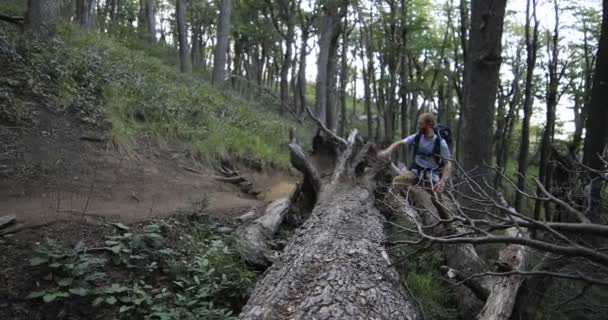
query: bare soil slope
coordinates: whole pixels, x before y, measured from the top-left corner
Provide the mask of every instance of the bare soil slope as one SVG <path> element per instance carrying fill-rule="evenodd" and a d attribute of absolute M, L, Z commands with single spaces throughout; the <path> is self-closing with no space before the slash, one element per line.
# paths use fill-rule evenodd
<path fill-rule="evenodd" d="M 19 223 L 33 224 L 57 220 L 85 219 L 90 220 L 134 222 L 172 213 L 179 209 L 191 207 L 206 198 L 209 202 L 209 209 L 218 211 L 258 206 L 289 194 L 295 186 L 296 177 L 288 174 L 266 174 L 245 168 L 239 168 L 242 174 L 248 178 L 262 194 L 258 198 L 242 194 L 236 186 L 217 181 L 212 177 L 217 174 L 212 168 L 206 168 L 192 158 L 184 146 L 143 139 L 135 143 L 138 147 L 128 147 L 112 138 L 106 130 L 88 128 L 75 118 L 56 114 L 42 104 L 30 105 L 32 110 L 30 122 L 24 125 L 16 126 L 6 123 L 0 124 L 0 215 L 15 214 Z"/>

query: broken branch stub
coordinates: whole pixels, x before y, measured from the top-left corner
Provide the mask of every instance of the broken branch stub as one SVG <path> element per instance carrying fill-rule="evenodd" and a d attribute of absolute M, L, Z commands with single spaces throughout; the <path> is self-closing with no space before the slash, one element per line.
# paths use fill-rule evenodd
<path fill-rule="evenodd" d="M 270 265 L 274 259 L 275 253 L 270 247 L 270 243 L 289 210 L 291 203 L 289 199 L 284 198 L 275 201 L 268 205 L 262 216 L 246 226 L 237 231 L 238 235 L 239 249 L 241 256 L 248 262 L 259 267 L 266 267 Z"/>

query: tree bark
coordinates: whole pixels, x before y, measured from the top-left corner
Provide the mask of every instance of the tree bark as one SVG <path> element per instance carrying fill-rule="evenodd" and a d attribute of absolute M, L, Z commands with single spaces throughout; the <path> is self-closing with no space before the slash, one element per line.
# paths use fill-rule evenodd
<path fill-rule="evenodd" d="M 193 67 L 200 66 L 202 63 L 201 50 L 202 52 L 201 41 L 201 30 L 200 26 L 196 27 L 193 26 L 192 30 L 191 43 L 191 59 Z"/>
<path fill-rule="evenodd" d="M 337 72 L 338 50 L 339 35 L 336 29 L 334 31 L 334 35 L 331 41 L 330 45 L 328 61 L 327 76 L 326 98 L 326 126 L 336 133 L 337 130 L 337 85 Z"/>
<path fill-rule="evenodd" d="M 346 132 L 347 124 L 347 109 L 346 90 L 346 86 L 348 82 L 348 55 L 347 57 L 348 49 L 348 32 L 346 31 L 347 27 L 347 20 L 345 17 L 342 36 L 341 53 L 340 59 L 341 63 L 340 70 L 340 86 L 339 90 L 340 102 L 340 124 L 339 135 L 345 136 Z"/>
<path fill-rule="evenodd" d="M 53 35 L 55 28 L 56 19 L 59 12 L 59 0 L 28 0 L 28 10 L 25 22 L 25 24 L 28 31 L 36 35 L 42 37 Z"/>
<path fill-rule="evenodd" d="M 186 9 L 184 0 L 176 0 L 176 17 L 178 42 L 179 50 L 180 68 L 181 72 L 186 73 L 190 73 L 192 70 L 192 65 L 190 59 L 189 53 L 188 38 L 188 30 L 187 30 L 185 13 Z"/>
<path fill-rule="evenodd" d="M 466 171 L 476 170 L 479 179 L 483 179 L 487 172 L 486 165 L 490 165 L 492 161 L 492 139 L 495 104 L 500 66 L 502 61 L 501 54 L 502 49 L 501 44 L 504 17 L 506 4 L 506 0 L 473 0 L 470 37 L 465 69 L 467 70 L 465 82 L 465 105 L 462 111 L 462 127 L 467 129 L 462 131 L 462 148 L 459 152 L 460 161 Z"/>
<path fill-rule="evenodd" d="M 146 38 L 152 42 L 156 42 L 156 22 L 155 15 L 156 9 L 154 0 L 140 0 L 139 26 Z"/>
<path fill-rule="evenodd" d="M 517 168 L 519 173 L 517 183 L 518 188 L 523 191 L 526 189 L 525 186 L 528 167 L 528 163 L 530 139 L 530 121 L 532 114 L 532 110 L 534 99 L 533 86 L 533 75 L 536 64 L 538 45 L 538 22 L 536 16 L 537 4 L 536 0 L 527 0 L 525 36 L 527 57 L 526 64 L 526 79 L 524 91 L 524 104 L 523 106 L 524 116 L 522 124 L 521 140 L 518 157 L 518 164 Z M 516 195 L 514 206 L 517 211 L 521 211 L 523 203 L 523 194 L 518 192 Z M 534 23 L 531 39 L 530 33 L 532 19 Z"/>
<path fill-rule="evenodd" d="M 302 25 L 302 38 L 299 56 L 298 79 L 297 89 L 297 93 L 299 102 L 299 107 L 298 114 L 301 115 L 303 114 L 306 107 L 306 69 L 307 47 L 307 43 L 309 35 L 309 30 L 308 26 Z"/>
<path fill-rule="evenodd" d="M 228 51 L 232 6 L 232 0 L 221 0 L 220 11 L 217 33 L 217 41 L 214 53 L 214 57 L 212 81 L 215 86 L 221 88 L 225 79 L 227 56 Z"/>
<path fill-rule="evenodd" d="M 96 9 L 96 0 L 77 0 L 76 4 L 78 21 L 82 29 L 88 32 L 95 30 L 96 24 L 96 16 L 97 18 Z"/>
<path fill-rule="evenodd" d="M 604 159 L 608 136 L 608 110 L 606 103 L 608 100 L 608 0 L 603 0 L 603 16 L 596 60 L 596 67 L 593 80 L 593 85 L 586 126 L 586 133 L 584 147 L 584 154 L 583 163 L 589 167 L 596 170 L 601 170 L 605 167 Z M 601 221 L 601 192 L 603 185 L 601 178 L 591 184 L 591 198 L 593 202 L 589 215 L 590 220 L 594 222 Z"/>
<path fill-rule="evenodd" d="M 547 46 L 547 52 L 549 59 L 548 66 L 549 76 L 546 95 L 546 118 L 545 129 L 542 136 L 541 143 L 539 170 L 539 179 L 548 190 L 552 192 L 550 181 L 551 174 L 547 174 L 550 169 L 549 157 L 554 135 L 556 118 L 556 111 L 559 100 L 559 86 L 565 67 L 560 72 L 559 67 L 559 30 L 560 26 L 559 21 L 559 8 L 556 0 L 554 0 L 555 22 L 554 31 L 552 36 L 548 38 L 550 42 Z M 550 205 L 541 201 L 536 201 L 534 211 L 534 219 L 540 220 L 542 204 Z"/>

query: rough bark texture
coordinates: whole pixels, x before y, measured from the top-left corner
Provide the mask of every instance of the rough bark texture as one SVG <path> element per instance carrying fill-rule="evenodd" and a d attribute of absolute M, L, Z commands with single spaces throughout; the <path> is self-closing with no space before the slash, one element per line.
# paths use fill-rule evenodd
<path fill-rule="evenodd" d="M 261 217 L 255 220 L 244 228 L 238 231 L 239 239 L 239 250 L 243 258 L 247 261 L 257 266 L 265 267 L 271 264 L 274 258 L 275 253 L 270 247 L 270 242 L 284 219 L 292 202 L 288 199 L 280 199 L 269 204 Z"/>
<path fill-rule="evenodd" d="M 330 0 L 325 4 L 323 9 L 324 15 L 322 18 L 320 26 L 319 44 L 319 53 L 317 63 L 317 69 L 315 107 L 315 113 L 320 120 L 325 124 L 330 125 L 326 122 L 327 106 L 327 93 L 328 81 L 331 81 L 328 70 L 330 58 L 331 45 L 334 35 L 336 27 L 339 21 L 338 14 L 338 1 L 334 0 Z"/>
<path fill-rule="evenodd" d="M 420 319 L 414 303 L 401 286 L 397 272 L 390 265 L 390 261 L 386 252 L 382 246 L 384 239 L 383 227 L 384 219 L 373 205 L 373 196 L 369 189 L 359 184 L 347 182 L 333 188 L 327 188 L 309 220 L 299 229 L 278 260 L 266 273 L 264 278 L 259 282 L 242 312 L 239 319 L 411 319 Z"/>
<path fill-rule="evenodd" d="M 213 84 L 217 87 L 221 87 L 225 79 L 227 56 L 229 41 L 230 25 L 232 6 L 232 0 L 221 0 L 219 20 L 217 31 L 217 41 L 214 53 L 214 59 L 212 79 Z"/>
<path fill-rule="evenodd" d="M 53 33 L 57 16 L 59 12 L 59 0 L 29 0 L 27 16 L 25 21 L 27 29 L 32 33 L 41 36 L 49 35 Z"/>
<path fill-rule="evenodd" d="M 605 150 L 608 137 L 608 109 L 605 102 L 608 101 L 608 0 L 603 0 L 603 17 L 600 37 L 596 60 L 596 67 L 593 80 L 593 85 L 586 126 L 586 134 L 584 146 L 584 164 L 596 170 L 602 170 L 604 164 L 601 157 Z M 601 221 L 601 206 L 599 201 L 595 201 L 589 217 L 591 221 Z M 596 181 L 591 188 L 591 198 L 596 199 L 601 199 L 602 181 Z"/>
<path fill-rule="evenodd" d="M 188 37 L 188 32 L 186 24 L 185 9 L 186 11 L 184 0 L 176 0 L 176 10 L 177 28 L 179 47 L 180 68 L 181 72 L 188 73 L 192 71 L 192 66 L 191 61 L 189 56 Z"/>
<path fill-rule="evenodd" d="M 469 171 L 477 168 L 479 174 L 485 173 L 484 165 L 492 163 L 492 139 L 480 139 L 480 137 L 491 137 L 493 132 L 494 110 L 499 72 L 501 61 L 501 42 L 506 0 L 472 0 L 471 4 L 472 8 L 470 37 L 466 63 L 465 94 L 465 105 L 462 111 L 462 139 L 462 148 L 459 152 L 460 161 L 463 165 L 465 170 Z"/>
<path fill-rule="evenodd" d="M 536 64 L 538 41 L 538 23 L 536 20 L 536 0 L 528 0 L 526 13 L 527 19 L 525 31 L 526 35 L 526 49 L 527 53 L 526 68 L 526 79 L 524 93 L 524 103 L 523 107 L 524 115 L 522 126 L 521 139 L 518 156 L 518 172 L 521 173 L 518 177 L 517 185 L 520 190 L 525 190 L 525 184 L 528 165 L 530 130 L 530 122 L 532 114 L 532 110 L 534 99 L 533 86 L 533 74 Z M 521 193 L 516 193 L 514 206 L 517 211 L 521 211 L 523 196 Z M 532 18 L 536 24 L 534 24 L 532 38 L 530 38 L 530 26 Z"/>

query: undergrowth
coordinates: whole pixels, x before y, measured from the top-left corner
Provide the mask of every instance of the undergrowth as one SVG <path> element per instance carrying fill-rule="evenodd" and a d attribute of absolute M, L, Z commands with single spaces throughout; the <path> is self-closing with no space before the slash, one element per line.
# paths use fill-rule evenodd
<path fill-rule="evenodd" d="M 425 319 L 442 320 L 461 320 L 456 305 L 454 294 L 441 271 L 442 259 L 440 252 L 431 248 L 424 248 L 420 246 L 410 245 L 390 248 L 390 254 L 401 277 L 402 283 L 406 290 L 415 300 Z M 395 241 L 404 240 L 403 234 L 396 225 L 406 225 L 409 223 L 403 218 L 393 217 L 394 223 L 390 224 L 388 231 L 389 238 Z"/>
<path fill-rule="evenodd" d="M 195 223 L 188 224 L 188 230 L 175 231 L 175 225 L 165 223 L 149 224 L 136 230 L 119 223 L 114 225 L 114 234 L 107 236 L 103 247 L 91 248 L 81 241 L 72 247 L 49 239 L 37 248 L 30 262 L 44 277 L 36 280 L 40 287 L 28 295 L 28 299 L 41 299 L 45 303 L 61 303 L 65 300 L 90 306 L 115 310 L 115 319 L 232 319 L 242 306 L 255 283 L 255 274 L 247 268 L 237 251 L 235 240 L 229 236 L 218 235 L 206 225 Z M 168 234 L 188 234 L 171 246 L 168 240 Z"/>
<path fill-rule="evenodd" d="M 76 115 L 87 124 L 110 127 L 113 138 L 126 145 L 135 145 L 140 137 L 146 136 L 164 145 L 171 145 L 176 141 L 187 145 L 194 156 L 209 164 L 214 164 L 221 159 L 257 159 L 265 166 L 289 167 L 286 145 L 289 129 L 300 125 L 292 119 L 279 115 L 277 102 L 260 90 L 250 89 L 246 92 L 239 88 L 219 91 L 206 80 L 204 69 L 189 75 L 179 73 L 171 49 L 160 44 L 149 44 L 135 36 L 113 35 L 94 33 L 86 33 L 68 24 L 62 24 L 55 39 L 41 42 L 15 31 L 0 30 L 1 48 L 15 48 L 11 62 L 3 56 L 1 65 L 8 65 L 11 70 L 5 74 L 9 77 L 16 78 L 19 82 L 7 85 L 8 89 L 16 91 L 13 105 L 19 105 L 19 101 L 25 102 L 33 96 L 41 97 L 58 111 Z M 305 134 L 311 131 L 302 127 L 297 133 L 304 144 L 310 140 Z M 12 111 L 4 112 L 7 116 L 16 112 Z"/>

